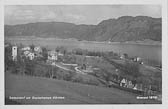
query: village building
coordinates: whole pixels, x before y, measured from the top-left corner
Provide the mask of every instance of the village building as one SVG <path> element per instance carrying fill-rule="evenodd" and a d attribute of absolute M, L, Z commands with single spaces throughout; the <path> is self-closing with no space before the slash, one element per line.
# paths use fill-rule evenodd
<path fill-rule="evenodd" d="M 64 54 L 60 52 L 58 52 L 58 56 L 64 56 Z"/>
<path fill-rule="evenodd" d="M 134 88 L 134 84 L 133 86 L 132 81 L 128 80 L 127 79 L 126 86 L 128 88 Z"/>
<path fill-rule="evenodd" d="M 34 53 L 29 53 L 28 56 L 30 60 L 33 60 L 35 56 L 34 57 Z"/>
<path fill-rule="evenodd" d="M 31 48 L 29 47 L 25 47 L 20 50 L 27 51 L 31 50 Z"/>
<path fill-rule="evenodd" d="M 92 73 L 93 71 L 93 70 L 92 66 L 86 65 L 88 64 L 83 64 L 81 67 L 82 71 L 86 73 Z"/>
<path fill-rule="evenodd" d="M 29 51 L 24 51 L 23 53 L 25 57 L 28 57 L 28 54 L 31 52 Z"/>
<path fill-rule="evenodd" d="M 141 61 L 141 59 L 142 58 L 138 57 L 136 58 L 137 62 Z"/>
<path fill-rule="evenodd" d="M 140 62 L 142 59 L 139 57 L 135 57 L 134 60 L 134 62 Z"/>
<path fill-rule="evenodd" d="M 34 47 L 34 51 L 38 53 L 41 53 L 42 51 L 41 47 Z"/>
<path fill-rule="evenodd" d="M 17 46 L 13 46 L 12 49 L 12 57 L 13 61 L 17 61 Z"/>
<path fill-rule="evenodd" d="M 121 88 L 122 87 L 125 87 L 126 85 L 126 80 L 127 79 L 123 78 L 120 83 Z"/>
<path fill-rule="evenodd" d="M 43 57 L 42 54 L 35 52 L 34 54 L 35 58 L 39 57 Z"/>
<path fill-rule="evenodd" d="M 120 59 L 128 59 L 128 54 L 124 53 L 125 54 L 120 55 Z"/>
<path fill-rule="evenodd" d="M 143 59 L 139 57 L 135 57 L 131 59 L 133 60 L 131 61 L 136 62 L 140 64 L 144 64 L 143 60 L 141 60 Z"/>
<path fill-rule="evenodd" d="M 34 56 L 37 57 L 42 57 L 42 53 L 41 55 L 42 51 L 41 47 L 37 46 L 39 47 L 34 47 Z"/>
<path fill-rule="evenodd" d="M 121 54 L 120 59 L 125 59 L 125 57 L 126 56 L 122 55 Z"/>
<path fill-rule="evenodd" d="M 58 53 L 55 51 L 49 51 L 48 54 L 48 60 L 50 61 L 54 61 L 58 60 Z"/>
<path fill-rule="evenodd" d="M 35 53 L 31 52 L 31 51 L 27 49 L 23 51 L 24 56 L 30 60 L 33 60 L 35 57 Z"/>
<path fill-rule="evenodd" d="M 25 47 L 20 49 L 22 50 L 22 51 L 25 57 L 28 57 L 28 55 L 30 52 L 31 48 L 29 47 Z"/>
<path fill-rule="evenodd" d="M 143 85 L 141 84 L 135 84 L 134 88 L 132 89 L 142 91 L 143 89 Z"/>
<path fill-rule="evenodd" d="M 25 47 L 21 49 L 23 53 L 26 58 L 29 58 L 30 60 L 33 60 L 34 58 L 37 58 L 37 57 L 42 57 L 42 55 L 40 54 L 42 51 L 41 47 L 34 47 L 33 51 L 31 49 L 30 47 Z M 33 52 L 34 51 L 34 52 Z"/>

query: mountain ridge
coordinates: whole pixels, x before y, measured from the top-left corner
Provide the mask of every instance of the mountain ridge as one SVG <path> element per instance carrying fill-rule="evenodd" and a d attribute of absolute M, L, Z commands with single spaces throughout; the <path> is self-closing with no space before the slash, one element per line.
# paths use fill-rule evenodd
<path fill-rule="evenodd" d="M 134 17 L 130 16 L 123 16 L 116 19 L 109 19 L 101 21 L 100 23 L 96 25 L 92 25 L 80 24 L 79 25 L 71 23 L 61 22 L 40 22 L 24 24 L 12 25 L 5 25 L 4 28 L 4 35 L 8 37 L 17 36 L 35 36 L 45 38 L 52 38 L 50 37 L 56 38 L 56 37 L 64 39 L 70 38 L 74 38 L 79 40 L 96 41 L 105 41 L 118 42 L 131 41 L 135 41 L 149 39 L 155 41 L 161 41 L 162 39 L 162 24 L 161 18 L 154 18 L 146 16 L 138 16 Z"/>

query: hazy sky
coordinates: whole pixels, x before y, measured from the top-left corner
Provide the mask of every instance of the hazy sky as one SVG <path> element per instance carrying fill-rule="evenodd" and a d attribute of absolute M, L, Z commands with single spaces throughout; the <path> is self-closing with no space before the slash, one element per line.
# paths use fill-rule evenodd
<path fill-rule="evenodd" d="M 109 19 L 112 18 L 117 18 L 121 16 L 149 16 L 154 17 L 156 18 L 161 17 L 161 7 L 158 5 L 53 5 L 47 6 L 39 5 L 8 5 L 10 6 L 5 6 L 4 19 L 5 17 L 5 24 L 18 24 L 34 22 L 47 22 L 51 21 L 62 22 L 68 22 L 78 24 L 97 24 L 103 20 Z"/>

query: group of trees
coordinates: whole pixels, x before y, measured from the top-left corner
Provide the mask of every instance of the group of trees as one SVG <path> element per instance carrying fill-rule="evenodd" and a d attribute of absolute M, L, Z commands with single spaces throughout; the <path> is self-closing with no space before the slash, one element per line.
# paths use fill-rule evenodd
<path fill-rule="evenodd" d="M 12 60 L 12 55 L 11 57 L 12 53 L 12 44 L 11 46 L 10 44 L 6 46 L 5 49 L 5 59 L 4 57 L 5 61 L 4 59 L 5 63 L 5 71 L 9 69 L 9 67 L 14 65 L 14 62 Z"/>
<path fill-rule="evenodd" d="M 65 63 L 75 64 L 76 62 L 76 57 L 73 55 L 64 55 L 63 60 L 64 64 Z"/>
<path fill-rule="evenodd" d="M 107 57 L 113 59 L 119 59 L 120 57 L 120 55 L 119 54 L 112 51 L 105 51 L 107 52 L 99 51 L 90 51 L 86 49 L 82 49 L 78 48 L 79 49 L 75 49 L 71 52 L 74 54 L 79 55 L 92 56 L 105 57 Z M 127 59 L 128 58 L 128 54 L 124 53 L 124 55 Z"/>
<path fill-rule="evenodd" d="M 103 54 L 103 52 L 97 51 L 89 51 L 85 49 L 83 49 L 77 48 L 79 49 L 74 49 L 72 52 L 77 55 L 82 55 L 93 56 L 97 56 L 101 57 Z"/>
<path fill-rule="evenodd" d="M 56 52 L 60 52 L 64 54 L 65 56 L 68 52 L 67 49 L 63 46 L 57 46 L 55 49 Z"/>
<path fill-rule="evenodd" d="M 158 73 L 153 72 L 153 77 L 152 75 L 150 76 L 146 74 L 143 74 L 140 69 L 141 69 L 140 64 L 138 63 L 127 60 L 126 60 L 122 63 L 118 63 L 114 61 L 109 57 L 106 56 L 104 59 L 105 59 L 113 65 L 116 66 L 114 67 L 120 70 L 120 74 L 119 72 L 117 76 L 118 77 L 126 78 L 132 81 L 136 81 L 134 83 L 144 84 L 143 85 L 143 87 L 147 87 L 148 88 L 152 87 L 153 89 L 151 90 L 155 90 L 160 91 L 161 89 L 161 80 L 158 79 L 161 78 L 161 73 L 157 72 Z M 104 71 L 105 73 L 105 75 L 103 75 L 106 81 L 110 80 L 111 78 L 109 77 L 115 77 L 115 75 L 108 73 L 110 72 Z M 155 74 L 159 74 L 157 76 L 157 78 Z M 126 56 L 127 58 L 127 55 Z"/>
<path fill-rule="evenodd" d="M 38 74 L 34 71 L 40 70 L 36 67 L 42 68 L 41 69 L 43 68 L 41 67 L 36 63 L 41 63 L 45 64 L 45 63 L 48 58 L 48 50 L 44 47 L 42 47 L 42 52 L 39 54 L 43 56 L 41 57 L 39 57 L 32 60 L 27 59 L 21 50 L 24 46 L 21 44 L 17 44 L 18 49 L 17 54 L 17 61 L 13 61 L 12 58 L 12 46 L 14 46 L 9 43 L 7 43 L 5 47 L 5 71 L 10 70 L 11 70 L 11 72 L 16 74 L 20 74 L 33 75 L 31 76 Z M 58 47 L 56 48 L 57 52 L 61 52 L 65 54 L 66 54 L 66 49 L 63 47 Z M 48 71 L 44 71 L 49 74 L 45 74 L 50 76 L 48 77 L 51 77 L 51 70 L 52 68 L 52 73 L 55 69 L 55 68 L 53 69 L 52 67 L 48 66 Z M 31 46 L 30 44 L 31 52 L 35 52 L 33 51 L 35 46 L 35 45 L 32 44 Z M 43 67 L 46 66 L 48 65 L 44 65 Z M 70 60 L 72 60 L 71 57 Z"/>
<path fill-rule="evenodd" d="M 19 44 L 21 45 L 16 45 L 18 46 L 17 53 L 17 61 L 13 61 L 12 56 L 12 46 L 11 44 L 7 44 L 7 46 L 5 48 L 5 71 L 9 70 L 13 73 L 18 74 L 24 74 L 33 75 L 33 72 L 35 64 L 34 62 L 26 58 L 20 50 L 20 47 L 21 49 L 23 45 Z"/>
<path fill-rule="evenodd" d="M 137 63 L 133 62 L 128 62 L 126 61 L 124 65 L 122 65 L 124 72 L 128 75 L 132 76 L 133 78 L 137 78 L 137 77 L 141 76 L 140 67 L 141 66 Z"/>
<path fill-rule="evenodd" d="M 44 47 L 42 47 L 42 58 L 44 62 L 45 60 L 45 63 L 48 58 L 48 50 Z"/>
<path fill-rule="evenodd" d="M 120 64 L 122 63 L 118 63 L 114 61 L 113 60 L 110 56 L 108 58 L 107 54 L 104 58 L 106 60 L 111 64 L 114 66 L 115 66 L 115 68 L 119 69 L 122 73 L 119 74 L 119 75 L 124 77 L 124 76 L 136 79 L 137 78 L 140 76 L 142 76 L 141 72 L 140 71 L 140 65 L 137 63 L 128 61 L 124 61 L 124 63 Z"/>
<path fill-rule="evenodd" d="M 58 67 L 50 65 L 48 65 L 45 63 L 39 62 L 39 60 L 33 59 L 35 60 L 30 60 L 22 55 L 21 54 L 21 53 L 18 49 L 17 61 L 13 61 L 12 58 L 12 45 L 8 45 L 10 46 L 5 47 L 5 71 L 9 71 L 14 74 L 21 75 L 35 76 L 42 77 L 50 78 L 55 79 L 65 80 L 67 81 L 76 82 L 80 83 L 85 84 L 97 85 L 98 83 L 94 81 L 89 79 L 90 80 L 85 81 L 82 77 L 76 77 L 76 73 L 71 71 L 66 71 L 58 68 Z M 46 60 L 47 58 L 48 52 L 47 54 L 47 49 L 43 47 L 42 50 L 42 54 L 43 58 L 42 59 Z M 66 55 L 67 56 L 67 60 L 71 61 L 75 61 L 75 59 L 73 55 L 69 57 Z M 19 49 L 23 47 L 18 46 Z M 33 44 L 32 47 L 31 45 L 32 49 L 33 49 Z"/>

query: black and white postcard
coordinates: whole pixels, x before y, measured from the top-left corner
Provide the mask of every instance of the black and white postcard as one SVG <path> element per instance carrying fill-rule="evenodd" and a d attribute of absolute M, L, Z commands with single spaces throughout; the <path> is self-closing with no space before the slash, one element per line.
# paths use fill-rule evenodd
<path fill-rule="evenodd" d="M 73 3 L 50 3 L 50 0 L 49 0 L 49 4 L 40 4 L 40 2 L 32 4 L 20 2 L 16 4 L 4 1 L 3 10 L 3 15 L 4 19 L 2 27 L 3 31 L 3 39 L 1 48 L 4 50 L 3 68 L 4 92 L 3 98 L 5 106 L 12 105 L 81 105 L 96 105 L 100 106 L 105 105 L 111 106 L 116 105 L 118 106 L 123 105 L 150 105 L 163 107 L 166 97 L 165 85 L 164 83 L 166 78 L 166 66 L 167 61 L 166 56 L 165 46 L 167 31 L 167 16 L 166 11 L 167 5 L 165 5 L 166 1 L 153 0 L 155 3 L 146 3 L 139 0 L 135 4 L 135 1 L 128 0 L 128 3 L 120 1 L 120 2 L 99 3 L 99 0 L 97 4 L 92 2 L 90 4 L 81 2 L 77 4 Z"/>

